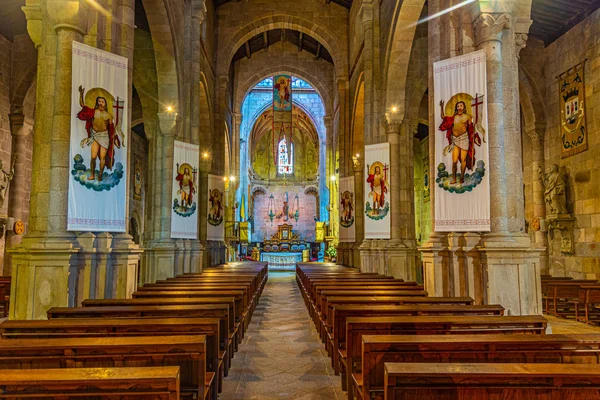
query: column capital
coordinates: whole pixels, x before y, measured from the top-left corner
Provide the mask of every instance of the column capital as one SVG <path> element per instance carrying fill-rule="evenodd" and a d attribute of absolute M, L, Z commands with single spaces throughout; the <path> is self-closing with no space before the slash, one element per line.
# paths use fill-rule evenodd
<path fill-rule="evenodd" d="M 204 0 L 196 0 L 192 2 L 192 18 L 198 21 L 199 24 L 202 24 L 206 16 L 207 10 L 207 8 Z"/>
<path fill-rule="evenodd" d="M 175 136 L 176 132 L 175 128 L 177 123 L 177 113 L 157 113 L 160 131 L 163 136 Z"/>
<path fill-rule="evenodd" d="M 82 35 L 87 34 L 88 12 L 88 8 L 87 3 L 83 0 L 47 0 L 46 7 L 51 24 L 55 31 L 64 30 L 72 30 Z"/>
<path fill-rule="evenodd" d="M 338 77 L 336 81 L 338 90 L 340 91 L 343 90 L 347 90 L 348 88 L 348 77 L 346 76 L 341 76 L 343 77 Z"/>
<path fill-rule="evenodd" d="M 25 15 L 27 20 L 27 29 L 28 33 L 37 50 L 41 46 L 42 38 L 42 23 L 43 15 L 41 7 L 38 5 L 26 5 L 21 8 Z"/>
<path fill-rule="evenodd" d="M 363 166 L 362 159 L 356 155 L 353 155 L 352 158 L 353 166 L 353 170 L 355 173 L 362 172 L 363 170 Z"/>
<path fill-rule="evenodd" d="M 396 119 L 386 119 L 385 122 L 385 126 L 386 134 L 400 134 L 401 128 L 403 121 Z"/>
<path fill-rule="evenodd" d="M 510 28 L 511 18 L 510 14 L 506 13 L 481 13 L 476 18 L 473 23 L 476 35 L 476 46 L 478 46 L 482 43 L 489 41 L 496 41 L 500 42 L 502 38 L 502 33 L 504 29 Z"/>
<path fill-rule="evenodd" d="M 363 25 L 367 25 L 373 23 L 374 16 L 373 9 L 374 8 L 372 2 L 362 2 L 360 6 L 359 14 Z"/>
<path fill-rule="evenodd" d="M 327 129 L 333 127 L 333 117 L 328 115 L 325 115 L 323 118 L 324 124 L 326 128 Z"/>
<path fill-rule="evenodd" d="M 530 138 L 533 143 L 543 143 L 544 141 L 544 133 L 545 126 L 534 126 L 526 128 L 526 133 Z"/>
<path fill-rule="evenodd" d="M 33 131 L 33 126 L 29 123 L 25 121 L 25 116 L 21 113 L 14 113 L 9 115 L 10 127 L 12 136 L 27 136 Z"/>

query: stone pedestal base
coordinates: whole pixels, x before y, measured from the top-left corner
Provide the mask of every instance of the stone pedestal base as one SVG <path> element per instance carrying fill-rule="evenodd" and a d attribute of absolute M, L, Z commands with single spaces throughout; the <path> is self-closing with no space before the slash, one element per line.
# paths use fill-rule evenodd
<path fill-rule="evenodd" d="M 449 297 L 451 292 L 450 283 L 452 280 L 450 277 L 450 266 L 452 261 L 446 234 L 432 233 L 427 241 L 418 249 L 422 252 L 424 283 L 424 287 L 430 296 L 441 297 Z"/>
<path fill-rule="evenodd" d="M 21 246 L 7 250 L 12 254 L 12 276 L 9 320 L 20 320 L 45 319 L 47 310 L 52 307 L 61 307 L 74 306 L 73 302 L 75 290 L 69 290 L 74 287 L 76 282 L 70 280 L 70 270 L 77 271 L 82 267 L 78 256 L 79 246 L 73 235 L 66 235 L 50 237 L 31 234 L 23 238 Z"/>
<path fill-rule="evenodd" d="M 76 292 L 70 291 L 72 298 L 69 303 L 77 305 L 86 299 L 131 298 L 132 294 L 137 288 L 137 278 L 139 259 L 142 252 L 138 245 L 134 243 L 130 235 L 123 233 L 112 234 L 105 232 L 97 234 L 89 233 L 81 234 L 78 238 L 80 250 L 79 254 L 80 268 L 72 271 L 70 278 L 70 287 L 77 288 Z"/>
<path fill-rule="evenodd" d="M 52 307 L 78 306 L 83 300 L 90 298 L 130 298 L 137 287 L 138 262 L 141 251 L 128 234 L 86 233 L 77 236 L 67 233 L 61 235 L 45 236 L 33 234 L 25 236 L 20 246 L 9 250 L 12 254 L 13 268 L 11 291 L 11 307 L 9 315 L 10 319 L 45 319 L 47 310 Z"/>
<path fill-rule="evenodd" d="M 540 266 L 540 250 L 531 248 L 527 235 L 500 235 L 486 234 L 482 236 L 475 233 L 434 233 L 420 250 L 423 256 L 425 289 L 430 296 L 447 297 L 472 297 L 476 304 L 500 304 L 505 307 L 507 315 L 537 315 L 542 313 Z"/>
<path fill-rule="evenodd" d="M 202 264 L 203 268 L 206 268 L 226 263 L 226 245 L 224 242 L 212 241 L 207 241 L 203 243 L 204 253 L 203 251 Z"/>
<path fill-rule="evenodd" d="M 148 242 L 144 250 L 144 255 L 140 273 L 140 284 L 153 283 L 158 280 L 163 280 L 176 275 L 176 253 L 177 247 L 174 240 L 170 239 L 162 239 Z"/>
<path fill-rule="evenodd" d="M 360 247 L 361 272 L 375 272 L 384 275 L 393 276 L 394 278 L 403 279 L 406 281 L 415 281 L 417 276 L 416 269 L 416 262 L 417 254 L 416 249 L 405 246 L 402 242 L 391 240 L 364 240 Z"/>
<path fill-rule="evenodd" d="M 539 250 L 530 248 L 528 236 L 508 236 L 489 234 L 485 234 L 482 239 L 481 244 L 478 248 L 480 252 L 481 262 L 481 281 L 474 284 L 483 288 L 483 303 L 488 304 L 502 304 L 506 310 L 506 315 L 542 315 L 542 308 L 540 258 Z"/>

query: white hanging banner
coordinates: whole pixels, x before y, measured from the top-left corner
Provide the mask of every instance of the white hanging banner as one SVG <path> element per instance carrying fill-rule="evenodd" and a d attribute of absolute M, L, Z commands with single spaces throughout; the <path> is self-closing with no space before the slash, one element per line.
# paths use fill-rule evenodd
<path fill-rule="evenodd" d="M 488 139 L 486 61 L 485 51 L 478 51 L 434 63 L 433 68 L 434 72 L 435 122 L 438 132 L 435 136 L 435 168 L 431 175 L 435 182 L 435 231 L 490 231 L 490 200 Z"/>
<path fill-rule="evenodd" d="M 126 232 L 127 195 L 127 181 L 128 151 L 126 147 L 128 139 L 125 135 L 129 132 L 128 115 L 128 60 L 123 57 L 76 42 L 72 42 L 71 134 L 70 139 L 68 210 L 67 229 L 71 231 L 93 231 Z"/>
<path fill-rule="evenodd" d="M 199 146 L 179 141 L 174 141 L 173 178 L 171 213 L 171 238 L 196 239 L 198 235 L 198 215 L 197 208 L 198 178 Z"/>
<path fill-rule="evenodd" d="M 392 201 L 389 183 L 390 171 L 390 152 L 389 143 L 378 144 L 365 146 L 365 174 L 366 180 L 364 193 L 365 211 L 365 239 L 391 239 L 391 207 Z"/>
<path fill-rule="evenodd" d="M 207 213 L 207 240 L 224 241 L 224 177 L 209 174 L 207 185 L 208 190 Z"/>
<path fill-rule="evenodd" d="M 339 223 L 340 226 L 339 231 L 339 242 L 355 242 L 355 200 L 354 177 L 345 177 L 340 178 L 339 195 L 340 206 L 339 211 L 340 218 Z"/>

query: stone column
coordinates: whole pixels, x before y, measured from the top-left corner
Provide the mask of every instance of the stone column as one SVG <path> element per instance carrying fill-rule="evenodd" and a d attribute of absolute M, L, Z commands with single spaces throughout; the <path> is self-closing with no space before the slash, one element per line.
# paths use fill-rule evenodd
<path fill-rule="evenodd" d="M 506 309 L 508 315 L 521 315 L 542 314 L 539 253 L 531 248 L 528 237 L 516 232 L 509 234 L 509 211 L 507 203 L 507 188 L 510 172 L 506 165 L 510 156 L 507 152 L 505 144 L 505 117 L 505 110 L 518 110 L 518 104 L 512 104 L 516 100 L 511 96 L 504 98 L 503 71 L 503 33 L 510 28 L 511 18 L 507 13 L 480 13 L 474 22 L 477 49 L 484 49 L 487 57 L 488 107 L 488 122 L 490 157 L 491 219 L 491 232 L 483 235 L 480 246 L 482 265 L 482 280 L 476 284 L 483 289 L 482 301 L 487 304 L 502 304 Z M 522 181 L 517 180 L 510 184 L 521 188 Z"/>
<path fill-rule="evenodd" d="M 412 137 L 409 125 L 407 120 L 402 121 L 391 119 L 386 122 L 386 132 L 387 140 L 390 144 L 390 170 L 389 183 L 391 203 L 391 239 L 385 242 L 385 271 L 397 278 L 413 282 L 416 278 L 416 250 L 414 210 L 414 177 L 412 153 Z"/>
<path fill-rule="evenodd" d="M 546 207 L 544 193 L 545 189 L 542 179 L 539 174 L 539 171 L 545 171 L 544 144 L 544 134 L 545 126 L 535 126 L 525 132 L 531 138 L 533 163 L 532 164 L 533 205 L 533 219 L 529 227 L 534 230 L 534 241 L 533 246 L 541 250 L 540 265 L 542 273 L 549 273 L 549 246 L 545 221 L 546 217 Z"/>
<path fill-rule="evenodd" d="M 67 231 L 67 200 L 70 171 L 69 149 L 71 108 L 71 54 L 73 41 L 82 41 L 87 27 L 87 3 L 79 0 L 48 0 L 44 8 L 38 4 L 25 6 L 24 11 L 28 20 L 28 31 L 38 50 L 38 73 L 36 97 L 36 119 L 34 139 L 33 168 L 30 214 L 30 230 L 18 247 L 8 250 L 12 255 L 12 274 L 11 301 L 9 317 L 13 319 L 44 319 L 49 307 L 73 305 L 75 287 L 70 285 L 69 274 L 76 275 L 79 264 L 77 256 L 79 246 L 74 235 Z"/>
<path fill-rule="evenodd" d="M 8 217 L 14 218 L 15 222 L 20 220 L 27 225 L 28 221 L 28 216 L 27 209 L 29 202 L 29 196 L 31 185 L 26 183 L 30 181 L 31 155 L 30 142 L 33 125 L 26 121 L 22 113 L 9 114 L 10 125 L 12 138 L 12 154 L 14 158 L 14 175 L 10 185 L 8 204 Z M 8 232 L 6 240 L 6 248 L 13 248 L 21 243 L 22 236 L 17 235 L 13 232 Z M 8 254 L 4 261 L 3 275 L 8 276 L 12 275 L 12 262 L 10 254 Z"/>
<path fill-rule="evenodd" d="M 356 239 L 352 247 L 352 262 L 353 260 L 352 266 L 361 269 L 360 245 L 364 239 L 364 177 L 363 164 L 361 156 L 353 155 L 352 158 L 353 164 L 352 166 L 354 175 L 355 201 L 354 208 L 355 206 L 355 231 Z"/>
<path fill-rule="evenodd" d="M 151 240 L 147 242 L 142 269 L 140 276 L 141 283 L 148 283 L 174 276 L 176 275 L 176 253 L 177 249 L 176 242 L 170 238 L 171 222 L 171 202 L 172 192 L 174 143 L 177 126 L 177 116 L 173 113 L 158 113 L 158 125 L 150 142 L 153 163 L 151 176 L 152 200 L 151 219 L 152 223 L 151 232 Z"/>

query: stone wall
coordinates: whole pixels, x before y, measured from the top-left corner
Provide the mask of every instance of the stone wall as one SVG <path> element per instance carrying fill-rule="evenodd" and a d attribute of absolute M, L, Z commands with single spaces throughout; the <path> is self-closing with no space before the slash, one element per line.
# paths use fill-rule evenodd
<path fill-rule="evenodd" d="M 254 218 L 254 231 L 252 240 L 256 242 L 261 241 L 277 232 L 277 226 L 285 223 L 293 225 L 293 231 L 303 240 L 314 242 L 315 238 L 315 224 L 314 220 L 317 216 L 317 200 L 315 196 L 310 194 L 305 194 L 306 187 L 302 186 L 294 186 L 286 188 L 279 186 L 272 186 L 267 188 L 266 194 L 259 195 L 255 198 L 253 214 Z M 299 218 L 297 222 L 288 216 L 288 220 L 286 222 L 283 216 L 283 204 L 286 192 L 288 196 L 289 213 L 294 211 L 296 194 L 299 200 Z M 274 197 L 274 206 L 275 216 L 272 222 L 269 217 L 269 199 L 272 194 Z"/>
<path fill-rule="evenodd" d="M 545 86 L 543 90 L 548 118 L 545 135 L 545 160 L 546 172 L 555 163 L 568 174 L 568 183 L 567 208 L 576 218 L 574 234 L 576 252 L 572 255 L 563 255 L 553 254 L 550 258 L 550 273 L 558 275 L 562 273 L 579 278 L 600 278 L 600 122 L 600 39 L 600 8 L 564 35 L 545 48 L 544 76 Z M 588 135 L 588 150 L 570 157 L 561 159 L 561 151 L 559 105 L 557 76 L 585 59 L 587 59 L 585 67 L 585 107 Z"/>
<path fill-rule="evenodd" d="M 12 43 L 7 39 L 0 35 L 0 159 L 3 163 L 3 169 L 10 172 L 12 140 L 10 129 L 10 122 L 8 116 L 10 112 L 10 102 L 9 98 L 10 92 L 10 86 L 12 71 L 11 65 L 12 51 Z M 9 192 L 7 191 L 6 197 L 0 208 L 0 216 L 6 216 L 8 212 Z M 5 234 L 0 240 L 0 266 L 3 265 L 5 242 Z"/>

